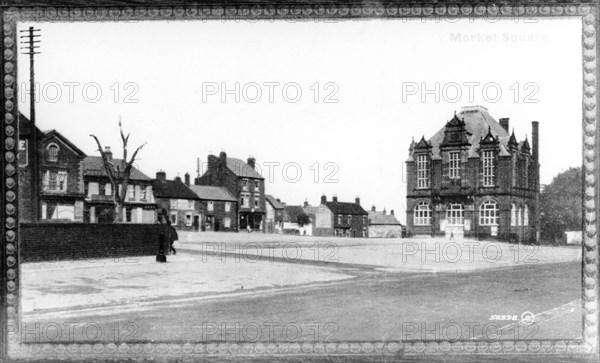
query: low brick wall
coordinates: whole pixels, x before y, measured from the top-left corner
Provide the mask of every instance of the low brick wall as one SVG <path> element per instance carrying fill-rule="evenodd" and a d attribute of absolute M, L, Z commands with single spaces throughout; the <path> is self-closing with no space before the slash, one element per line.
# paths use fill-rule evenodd
<path fill-rule="evenodd" d="M 21 223 L 20 228 L 20 257 L 22 262 L 66 260 L 95 259 L 109 257 L 121 257 L 151 255 L 156 255 L 159 248 L 159 236 L 161 232 L 167 231 L 168 225 L 152 224 L 97 224 L 75 223 Z M 165 253 L 168 253 L 168 242 L 165 242 Z"/>

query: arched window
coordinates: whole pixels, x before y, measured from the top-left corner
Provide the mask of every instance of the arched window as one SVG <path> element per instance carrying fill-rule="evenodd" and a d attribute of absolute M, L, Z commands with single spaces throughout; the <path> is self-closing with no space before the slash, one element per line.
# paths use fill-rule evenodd
<path fill-rule="evenodd" d="M 516 226 L 516 221 L 517 217 L 516 215 L 517 211 L 515 203 L 511 204 L 511 216 L 510 225 L 512 226 Z"/>
<path fill-rule="evenodd" d="M 529 210 L 527 205 L 524 206 L 523 214 L 524 212 L 523 219 L 523 224 L 524 226 L 528 226 L 529 222 Z"/>
<path fill-rule="evenodd" d="M 491 200 L 488 200 L 481 205 L 479 211 L 479 224 L 484 225 L 493 226 L 498 225 L 499 209 L 497 203 Z"/>
<path fill-rule="evenodd" d="M 463 205 L 461 204 L 449 204 L 448 206 L 446 215 L 447 219 L 447 224 L 450 225 L 463 225 L 464 212 Z"/>
<path fill-rule="evenodd" d="M 518 208 L 517 221 L 517 226 L 521 226 L 522 224 L 522 207 L 520 207 Z"/>
<path fill-rule="evenodd" d="M 420 202 L 414 209 L 414 225 L 430 225 L 431 223 L 431 208 L 429 203 L 425 202 Z"/>
<path fill-rule="evenodd" d="M 58 161 L 58 157 L 59 147 L 55 144 L 51 144 L 47 146 L 48 154 L 48 161 L 53 162 L 54 162 Z"/>

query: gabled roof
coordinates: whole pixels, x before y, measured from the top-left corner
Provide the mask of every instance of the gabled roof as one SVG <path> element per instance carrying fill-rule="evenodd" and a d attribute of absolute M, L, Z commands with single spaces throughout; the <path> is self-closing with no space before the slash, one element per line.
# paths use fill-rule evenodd
<path fill-rule="evenodd" d="M 227 189 L 223 187 L 214 186 L 192 185 L 189 188 L 195 193 L 198 198 L 202 200 L 223 201 L 231 201 L 236 202 L 237 200 Z"/>
<path fill-rule="evenodd" d="M 401 223 L 396 219 L 394 215 L 389 214 L 385 214 L 381 211 L 370 211 L 368 212 L 370 224 L 373 225 L 401 225 Z"/>
<path fill-rule="evenodd" d="M 478 157 L 477 151 L 481 140 L 488 136 L 488 132 L 499 142 L 500 156 L 506 156 L 510 155 L 507 150 L 510 137 L 508 133 L 494 118 L 490 116 L 486 108 L 481 106 L 471 106 L 465 107 L 453 117 L 465 123 L 466 132 L 470 134 L 469 139 L 470 146 L 469 149 L 469 157 Z M 446 125 L 428 140 L 432 147 L 432 159 L 440 159 L 440 146 L 444 140 Z"/>
<path fill-rule="evenodd" d="M 266 194 L 265 197 L 267 201 L 268 202 L 269 202 L 274 209 L 284 209 L 284 204 L 278 201 L 271 195 Z"/>
<path fill-rule="evenodd" d="M 180 199 L 195 200 L 201 199 L 187 186 L 180 180 L 162 180 L 154 179 L 152 181 L 152 185 L 154 196 L 158 198 Z"/>
<path fill-rule="evenodd" d="M 360 205 L 355 203 L 341 202 L 337 202 L 329 201 L 324 204 L 335 214 L 343 214 L 362 215 L 366 215 L 368 214 Z"/>
<path fill-rule="evenodd" d="M 257 171 L 245 162 L 243 160 L 235 158 L 227 157 L 227 168 L 231 170 L 236 176 L 241 177 L 251 178 L 264 179 Z"/>
<path fill-rule="evenodd" d="M 80 149 L 69 140 L 60 133 L 57 131 L 53 129 L 48 131 L 43 131 L 44 134 L 43 139 L 47 139 L 53 137 L 55 137 L 60 140 L 77 154 L 82 157 L 86 157 L 87 155 Z"/>
<path fill-rule="evenodd" d="M 317 207 L 315 206 L 309 205 L 304 207 L 303 208 L 304 212 L 310 216 L 313 217 L 317 216 L 316 215 Z"/>
<path fill-rule="evenodd" d="M 88 156 L 83 159 L 83 172 L 84 176 L 98 176 L 109 177 L 105 169 L 102 158 L 99 156 Z M 134 166 L 132 166 L 130 176 L 131 180 L 149 181 L 152 179 L 146 175 Z M 116 171 L 118 166 L 122 172 L 125 164 L 122 159 L 114 159 L 114 157 L 112 161 L 113 165 L 113 169 Z"/>
<path fill-rule="evenodd" d="M 304 211 L 302 207 L 303 206 L 291 206 L 287 205 L 283 208 L 285 209 L 284 221 L 289 222 L 296 223 L 300 215 L 307 215 Z"/>

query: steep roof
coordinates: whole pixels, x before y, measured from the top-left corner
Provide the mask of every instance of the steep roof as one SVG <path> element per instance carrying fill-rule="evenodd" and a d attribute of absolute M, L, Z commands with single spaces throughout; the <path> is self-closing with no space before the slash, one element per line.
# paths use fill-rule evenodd
<path fill-rule="evenodd" d="M 283 208 L 285 208 L 285 212 L 284 221 L 289 222 L 296 223 L 297 220 L 300 215 L 306 215 L 306 214 L 303 209 L 302 206 L 293 206 L 287 205 Z"/>
<path fill-rule="evenodd" d="M 237 200 L 227 189 L 223 187 L 214 186 L 192 185 L 189 188 L 196 194 L 198 198 L 202 200 L 225 201 L 231 201 L 236 202 Z"/>
<path fill-rule="evenodd" d="M 193 200 L 199 200 L 200 198 L 187 186 L 180 180 L 163 180 L 153 179 L 152 182 L 152 186 L 155 197 L 160 198 L 184 199 Z"/>
<path fill-rule="evenodd" d="M 109 177 L 104 167 L 103 161 L 100 156 L 88 156 L 83 159 L 83 171 L 84 175 L 91 176 L 100 176 Z M 133 166 L 131 170 L 130 179 L 135 180 L 149 181 L 152 179 L 146 175 L 134 166 Z M 120 168 L 122 171 L 124 163 L 122 159 L 117 159 L 113 158 L 113 167 L 116 172 L 116 166 L 121 166 Z"/>
<path fill-rule="evenodd" d="M 41 130 L 36 126 L 37 131 L 39 137 L 44 138 L 56 137 L 62 141 L 66 145 L 73 150 L 73 152 L 77 154 L 81 157 L 85 157 L 87 155 L 68 139 L 60 133 L 54 129 L 48 130 Z M 32 124 L 29 118 L 28 118 L 21 113 L 19 113 L 19 133 L 24 135 L 28 135 L 32 130 Z"/>
<path fill-rule="evenodd" d="M 267 201 L 271 204 L 274 209 L 284 209 L 284 204 L 280 202 L 275 198 L 271 195 L 266 194 L 265 197 Z"/>
<path fill-rule="evenodd" d="M 478 157 L 477 150 L 480 140 L 486 137 L 489 131 L 499 142 L 500 151 L 499 156 L 505 156 L 509 155 L 508 151 L 508 143 L 511 137 L 506 130 L 490 115 L 485 107 L 481 106 L 470 106 L 462 108 L 460 112 L 455 115 L 455 118 L 464 121 L 466 130 L 468 134 L 468 141 L 471 145 L 469 149 L 469 157 Z M 446 125 L 431 137 L 428 141 L 432 147 L 432 159 L 440 159 L 440 144 L 443 142 L 446 128 Z"/>
<path fill-rule="evenodd" d="M 68 139 L 56 130 L 52 129 L 53 130 L 46 131 L 42 131 L 44 134 L 44 138 L 46 138 L 55 137 L 59 139 L 66 145 L 74 151 L 78 155 L 83 157 L 87 156 L 84 152 L 75 145 Z"/>
<path fill-rule="evenodd" d="M 329 201 L 324 204 L 335 214 L 343 214 L 362 215 L 366 215 L 368 214 L 360 205 L 355 203 L 341 202 L 337 202 Z"/>
<path fill-rule="evenodd" d="M 401 225 L 401 223 L 396 219 L 394 215 L 389 214 L 385 214 L 381 211 L 370 211 L 368 212 L 370 224 L 373 225 Z"/>
<path fill-rule="evenodd" d="M 236 176 L 241 177 L 253 178 L 264 179 L 258 172 L 244 161 L 240 159 L 235 158 L 227 157 L 227 168 L 231 170 Z"/>

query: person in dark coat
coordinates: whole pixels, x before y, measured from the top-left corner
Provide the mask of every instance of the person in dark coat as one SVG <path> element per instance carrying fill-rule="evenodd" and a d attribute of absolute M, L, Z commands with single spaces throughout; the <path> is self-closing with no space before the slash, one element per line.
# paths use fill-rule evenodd
<path fill-rule="evenodd" d="M 176 254 L 176 250 L 173 246 L 174 242 L 178 239 L 178 235 L 176 229 L 173 227 L 169 218 L 166 218 L 167 223 L 169 227 L 168 229 L 169 243 L 169 252 L 173 252 L 174 256 Z"/>

